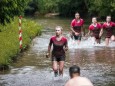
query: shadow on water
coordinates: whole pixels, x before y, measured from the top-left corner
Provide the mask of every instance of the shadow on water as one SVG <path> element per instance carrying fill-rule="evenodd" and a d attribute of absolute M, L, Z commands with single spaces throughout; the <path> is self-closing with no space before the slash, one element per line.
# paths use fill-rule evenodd
<path fill-rule="evenodd" d="M 81 42 L 81 45 L 77 46 L 77 44 L 73 43 L 71 39 L 70 40 L 68 36 L 69 30 L 68 32 L 69 28 L 68 29 L 71 20 L 69 19 L 57 19 L 59 18 L 50 19 L 44 18 L 46 19 L 37 19 L 36 21 L 43 25 L 45 29 L 44 28 L 43 33 L 40 37 L 36 37 L 32 42 L 31 47 L 28 51 L 24 52 L 24 55 L 19 58 L 16 62 L 12 64 L 11 69 L 8 73 L 1 74 L 0 77 L 0 86 L 64 86 L 64 85 L 69 78 L 68 70 L 70 66 L 75 64 L 81 67 L 81 76 L 83 76 L 87 77 L 93 82 L 95 86 L 115 86 L 115 49 L 114 42 L 113 44 L 112 42 L 110 47 L 105 47 L 103 43 L 103 40 L 101 45 L 93 45 L 92 38 L 90 38 L 87 40 Z M 64 32 L 63 34 L 68 38 L 69 44 L 69 51 L 66 52 L 67 54 L 64 71 L 64 76 L 61 80 L 60 78 L 56 80 L 55 80 L 52 69 L 51 68 L 51 62 L 50 57 L 48 60 L 45 56 L 46 51 L 47 53 L 47 48 L 50 37 L 55 34 L 53 28 L 58 25 L 60 25 L 64 27 Z"/>

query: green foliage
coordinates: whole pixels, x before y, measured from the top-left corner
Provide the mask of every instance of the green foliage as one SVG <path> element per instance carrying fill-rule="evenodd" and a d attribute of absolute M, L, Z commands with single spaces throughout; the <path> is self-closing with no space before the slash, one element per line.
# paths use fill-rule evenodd
<path fill-rule="evenodd" d="M 74 12 L 78 12 L 82 14 L 83 14 L 84 17 L 87 11 L 84 0 L 60 0 L 58 7 L 59 9 L 59 13 L 64 16 L 72 16 L 76 13 Z"/>
<path fill-rule="evenodd" d="M 5 24 L 6 22 L 10 22 L 14 17 L 16 15 L 24 15 L 24 13 L 27 15 L 32 15 L 36 12 L 40 14 L 53 13 L 57 12 L 61 14 L 59 15 L 66 16 L 74 16 L 75 12 L 78 12 L 82 15 L 80 16 L 84 16 L 88 15 L 93 16 L 104 17 L 108 15 L 112 15 L 115 19 L 114 15 L 115 13 L 115 0 L 0 0 L 0 23 Z"/>
<path fill-rule="evenodd" d="M 1 27 L 2 29 L 1 28 L 2 32 L 0 32 L 0 38 L 2 41 L 0 43 L 0 65 L 7 65 L 12 62 L 12 58 L 20 52 L 19 45 L 19 37 L 18 39 L 19 35 L 18 22 L 18 18 L 14 18 L 14 21 L 10 23 L 6 24 L 6 26 L 0 25 L 0 29 Z M 35 22 L 31 20 L 25 19 L 23 17 L 22 22 L 22 28 L 23 34 L 22 32 L 23 42 L 23 48 L 24 48 L 28 45 L 29 45 L 32 39 L 32 38 L 41 33 L 41 26 L 39 25 Z"/>
<path fill-rule="evenodd" d="M 43 14 L 53 12 L 58 12 L 58 1 L 60 0 L 33 0 L 29 3 L 28 8 L 27 10 L 26 8 L 26 16 L 28 12 L 30 14 L 31 13 L 32 14 L 37 11 Z"/>
<path fill-rule="evenodd" d="M 114 18 L 115 10 L 115 0 L 38 0 L 39 6 L 38 4 L 39 10 L 39 12 L 42 13 L 57 12 L 58 12 L 63 16 L 72 16 L 76 13 L 74 12 L 78 12 L 83 16 L 89 15 L 91 16 L 95 16 L 104 17 L 108 15 L 112 15 Z M 36 3 L 35 1 L 37 0 L 33 0 L 34 3 Z"/>
<path fill-rule="evenodd" d="M 33 15 L 36 11 L 40 10 L 41 0 L 31 0 L 28 4 L 28 5 L 25 10 L 25 15 Z"/>
<path fill-rule="evenodd" d="M 103 17 L 108 16 L 106 15 L 111 15 L 115 18 L 114 16 L 115 12 L 115 0 L 86 0 L 88 7 L 89 14 L 92 15 Z"/>
<path fill-rule="evenodd" d="M 14 17 L 15 15 L 19 15 L 17 16 L 22 15 L 24 14 L 24 10 L 30 0 L 0 0 L 0 23 L 4 24 L 11 21 Z"/>
<path fill-rule="evenodd" d="M 60 0 L 42 0 L 44 4 L 44 6 L 43 10 L 49 13 L 54 12 L 56 12 L 58 9 L 58 1 Z"/>
<path fill-rule="evenodd" d="M 87 10 L 85 6 L 84 0 L 79 0 L 81 1 L 77 0 L 31 0 L 33 1 L 29 3 L 32 4 L 33 2 L 34 6 L 35 7 L 32 6 L 28 5 L 31 7 L 35 9 L 36 6 L 38 8 L 40 8 L 36 10 L 43 14 L 46 13 L 50 13 L 54 12 L 52 13 L 59 12 L 61 15 L 66 16 L 71 16 L 72 15 L 77 11 L 81 13 L 88 11 Z"/>

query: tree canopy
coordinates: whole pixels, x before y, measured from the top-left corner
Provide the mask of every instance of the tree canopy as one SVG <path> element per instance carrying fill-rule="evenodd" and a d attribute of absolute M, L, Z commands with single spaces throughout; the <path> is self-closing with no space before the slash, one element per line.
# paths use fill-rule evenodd
<path fill-rule="evenodd" d="M 73 16 L 75 12 L 79 12 L 82 16 L 87 16 L 85 15 L 92 16 L 97 16 L 101 18 L 105 18 L 107 15 L 111 15 L 115 20 L 115 15 L 114 17 L 115 11 L 115 0 L 0 0 L 0 23 L 5 24 L 5 22 L 11 22 L 9 21 L 15 17 L 13 16 L 25 15 L 23 14 L 29 15 L 27 14 L 33 15 L 36 11 L 42 14 L 50 13 L 54 12 L 52 13 L 56 12 L 60 13 L 61 16 L 67 16 L 65 17 L 72 16 Z"/>
<path fill-rule="evenodd" d="M 93 16 L 104 17 L 108 15 L 110 15 L 114 17 L 115 18 L 114 16 L 115 12 L 115 0 L 32 0 L 33 4 L 34 2 L 37 3 L 34 1 L 38 1 L 40 3 L 36 5 L 41 9 L 37 10 L 41 13 L 54 12 L 58 12 L 63 16 L 73 16 L 75 12 L 79 12 L 82 16 L 87 16 L 85 15 Z"/>
<path fill-rule="evenodd" d="M 0 0 L 0 23 L 5 24 L 5 23 L 10 22 L 10 20 L 14 18 L 14 16 L 15 16 L 19 15 L 17 16 L 22 15 L 24 14 L 24 10 L 27 6 L 27 5 L 30 0 Z"/>

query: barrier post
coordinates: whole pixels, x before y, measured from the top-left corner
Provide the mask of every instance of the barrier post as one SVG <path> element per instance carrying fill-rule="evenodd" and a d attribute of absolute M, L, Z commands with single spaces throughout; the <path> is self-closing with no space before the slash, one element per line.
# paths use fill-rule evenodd
<path fill-rule="evenodd" d="M 22 48 L 22 16 L 19 16 L 19 46 L 21 50 Z"/>

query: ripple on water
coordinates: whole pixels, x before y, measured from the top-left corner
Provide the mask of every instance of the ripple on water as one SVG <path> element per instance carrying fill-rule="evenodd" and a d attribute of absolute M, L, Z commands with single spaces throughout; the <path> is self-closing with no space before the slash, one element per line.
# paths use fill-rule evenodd
<path fill-rule="evenodd" d="M 2 77 L 0 81 L 0 82 L 2 85 L 3 86 L 63 86 L 65 84 L 69 77 L 67 76 L 69 75 L 64 74 L 64 75 L 63 79 L 57 78 L 59 79 L 55 79 L 54 76 L 53 72 L 50 70 L 49 72 L 49 69 L 39 70 L 35 70 L 35 68 L 33 67 L 27 66 L 29 67 L 20 68 L 12 69 L 11 72 L 12 72 L 11 74 L 7 74 L 3 76 L 4 75 L 1 75 Z"/>

